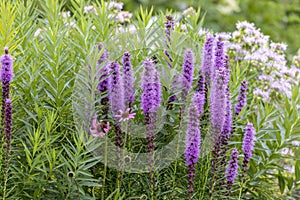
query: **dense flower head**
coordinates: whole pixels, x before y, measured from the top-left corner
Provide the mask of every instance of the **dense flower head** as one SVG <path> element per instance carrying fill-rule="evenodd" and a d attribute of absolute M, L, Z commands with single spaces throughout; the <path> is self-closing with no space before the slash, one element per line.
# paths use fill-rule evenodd
<path fill-rule="evenodd" d="M 5 53 L 1 58 L 1 62 L 2 66 L 1 71 L 1 81 L 4 83 L 10 83 L 12 79 L 13 75 L 13 70 L 12 66 L 13 62 L 12 58 L 8 53 L 8 49 L 9 48 L 5 47 Z"/>
<path fill-rule="evenodd" d="M 201 69 L 202 73 L 205 77 L 206 85 L 209 85 L 210 80 L 212 71 L 213 69 L 213 52 L 214 36 L 211 34 L 207 34 L 206 36 L 206 40 L 203 47 L 202 60 Z"/>
<path fill-rule="evenodd" d="M 186 163 L 188 166 L 196 164 L 199 157 L 200 149 L 200 127 L 199 117 L 200 115 L 199 111 L 196 101 L 197 103 L 197 97 L 194 95 L 190 106 L 188 112 L 188 128 L 186 134 L 186 152 L 185 150 Z"/>
<path fill-rule="evenodd" d="M 254 95 L 263 99 L 269 102 L 274 96 L 281 96 L 283 95 L 291 98 L 293 86 L 298 85 L 300 74 L 295 72 L 300 70 L 295 67 L 291 67 L 287 65 L 287 61 L 285 53 L 287 45 L 282 43 L 275 43 L 270 40 L 268 36 L 265 35 L 252 23 L 244 21 L 237 23 L 237 30 L 232 33 L 232 37 L 229 41 L 229 52 L 236 61 L 247 62 L 247 65 L 251 64 L 252 68 L 248 69 L 251 71 L 257 71 L 261 72 L 258 76 L 258 81 L 255 82 L 257 86 L 254 90 Z"/>
<path fill-rule="evenodd" d="M 195 171 L 195 165 L 197 162 L 200 155 L 200 147 L 201 137 L 200 126 L 200 122 L 199 118 L 200 114 L 198 107 L 198 99 L 197 94 L 194 94 L 190 106 L 188 110 L 188 125 L 186 133 L 186 144 L 185 153 L 186 163 L 188 167 L 188 192 L 190 197 L 193 192 L 194 192 L 193 186 L 194 182 L 194 177 L 196 176 Z"/>
<path fill-rule="evenodd" d="M 197 89 L 194 95 L 195 95 L 194 97 L 200 113 L 201 115 L 204 111 L 204 106 L 206 99 L 206 92 L 204 76 L 200 74 L 199 79 L 197 85 Z"/>
<path fill-rule="evenodd" d="M 225 57 L 224 46 L 224 42 L 220 40 L 217 40 L 216 43 L 215 49 L 214 51 L 215 55 L 214 66 L 215 66 L 214 70 L 217 70 L 225 67 Z"/>
<path fill-rule="evenodd" d="M 226 76 L 226 71 L 225 67 L 215 71 L 215 75 L 213 79 L 212 84 L 210 96 L 210 100 L 211 118 L 211 124 L 213 133 L 215 138 L 218 138 L 221 131 L 222 131 L 225 120 L 226 112 L 226 89 L 227 85 L 225 84 Z"/>
<path fill-rule="evenodd" d="M 240 91 L 238 97 L 238 102 L 235 106 L 235 114 L 238 115 L 246 104 L 247 104 L 246 94 L 247 90 L 247 83 L 244 79 L 241 83 L 241 86 Z"/>
<path fill-rule="evenodd" d="M 239 154 L 237 148 L 234 148 L 231 153 L 230 160 L 227 168 L 226 173 L 227 184 L 232 185 L 237 175 L 238 171 L 238 158 Z"/>
<path fill-rule="evenodd" d="M 132 67 L 131 62 L 131 56 L 129 52 L 127 51 L 125 51 L 123 57 L 122 56 L 123 68 L 123 76 L 122 81 L 123 79 L 124 102 L 125 107 L 130 107 L 135 98 L 134 95 L 134 84 Z"/>
<path fill-rule="evenodd" d="M 144 112 L 144 114 L 148 114 L 146 113 L 152 112 L 156 113 L 160 104 L 161 98 L 161 88 L 159 76 L 158 72 L 156 70 L 153 62 L 147 59 L 144 63 L 144 68 L 142 76 L 142 91 L 143 89 L 142 98 L 142 109 Z"/>
<path fill-rule="evenodd" d="M 185 52 L 184 56 L 184 60 L 182 68 L 183 72 L 182 73 L 182 98 L 185 99 L 186 99 L 187 96 L 190 89 L 192 85 L 194 69 L 194 55 L 192 51 L 193 50 L 187 49 Z"/>
<path fill-rule="evenodd" d="M 170 15 L 168 15 L 166 16 L 167 22 L 165 22 L 165 31 L 167 39 L 167 43 L 171 43 L 170 42 L 171 31 L 174 30 L 174 17 Z"/>
<path fill-rule="evenodd" d="M 232 128 L 232 114 L 231 107 L 232 109 L 231 103 L 231 99 L 230 90 L 229 86 L 227 86 L 226 91 L 226 111 L 225 120 L 221 134 L 222 136 L 222 143 L 223 145 L 227 145 L 231 134 Z"/>
<path fill-rule="evenodd" d="M 252 152 L 254 147 L 255 131 L 255 130 L 252 123 L 249 122 L 245 129 L 245 135 L 244 135 L 242 148 L 244 153 L 244 159 L 243 166 L 246 167 L 249 162 L 251 157 L 252 157 Z"/>
<path fill-rule="evenodd" d="M 111 109 L 114 115 L 118 114 L 119 110 L 123 110 L 123 93 L 121 85 L 120 67 L 118 62 L 112 62 L 110 66 L 111 75 L 110 80 L 110 95 Z"/>

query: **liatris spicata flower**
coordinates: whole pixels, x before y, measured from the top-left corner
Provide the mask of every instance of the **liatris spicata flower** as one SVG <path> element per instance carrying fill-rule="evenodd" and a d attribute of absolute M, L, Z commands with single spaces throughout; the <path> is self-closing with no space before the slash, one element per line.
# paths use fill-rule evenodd
<path fill-rule="evenodd" d="M 202 114 L 204 111 L 204 106 L 206 99 L 206 94 L 205 81 L 205 77 L 201 74 L 199 74 L 199 79 L 197 83 L 196 93 L 195 93 L 197 97 L 197 103 L 200 114 Z"/>
<path fill-rule="evenodd" d="M 214 69 L 213 62 L 213 50 L 214 36 L 210 34 L 209 33 L 206 37 L 206 40 L 203 47 L 202 62 L 201 67 L 201 71 L 205 78 L 205 82 L 207 89 L 210 85 L 211 77 L 211 73 L 212 73 Z"/>
<path fill-rule="evenodd" d="M 10 154 L 10 149 L 12 134 L 12 108 L 11 101 L 8 97 L 5 102 L 5 121 L 4 125 L 5 129 L 5 133 L 6 149 L 6 169 L 8 169 L 8 166 Z"/>
<path fill-rule="evenodd" d="M 194 68 L 194 56 L 192 50 L 188 49 L 185 52 L 183 65 L 182 68 L 183 72 L 182 73 L 182 98 L 184 101 L 187 97 L 189 91 L 192 85 Z"/>
<path fill-rule="evenodd" d="M 123 68 L 123 74 L 122 81 L 123 79 L 124 102 L 124 106 L 130 108 L 134 99 L 134 85 L 132 68 L 130 60 L 130 56 L 131 56 L 129 52 L 125 51 L 123 57 L 122 56 Z"/>
<path fill-rule="evenodd" d="M 109 55 L 109 52 L 105 49 L 104 49 L 100 57 L 97 62 L 98 66 L 99 65 L 108 59 Z M 100 41 L 98 44 L 98 50 L 100 53 L 103 48 L 103 45 Z"/>
<path fill-rule="evenodd" d="M 142 98 L 142 109 L 145 115 L 146 115 L 151 112 L 156 113 L 160 104 L 161 99 L 161 95 L 160 86 L 159 76 L 154 66 L 153 62 L 146 60 L 144 63 L 144 69 L 142 77 L 142 91 L 143 89 Z"/>
<path fill-rule="evenodd" d="M 246 94 L 247 88 L 247 83 L 244 79 L 241 83 L 240 94 L 239 92 L 238 98 L 238 102 L 235 106 L 235 114 L 238 115 L 246 104 L 247 104 Z"/>
<path fill-rule="evenodd" d="M 197 94 L 194 94 L 191 104 L 188 111 L 188 128 L 186 134 L 186 146 L 185 153 L 186 163 L 188 167 L 188 193 L 189 199 L 192 199 L 192 196 L 194 192 L 193 186 L 194 182 L 195 172 L 195 166 L 198 160 L 200 152 L 200 141 L 201 139 L 200 134 L 201 134 L 199 126 L 200 124 L 199 118 L 200 114 L 198 107 L 198 98 Z"/>
<path fill-rule="evenodd" d="M 214 135 L 214 139 L 217 139 L 223 128 L 224 122 L 225 122 L 226 108 L 226 89 L 227 85 L 225 84 L 226 76 L 226 70 L 225 68 L 221 68 L 215 71 L 215 75 L 213 79 L 210 97 L 211 120 L 211 124 L 213 133 Z"/>
<path fill-rule="evenodd" d="M 174 17 L 170 15 L 168 15 L 167 17 L 166 15 L 167 22 L 165 22 L 165 31 L 167 39 L 167 43 L 169 46 L 170 40 L 171 30 L 174 30 Z"/>
<path fill-rule="evenodd" d="M 224 67 L 225 67 L 226 63 L 226 60 L 224 50 L 224 42 L 219 39 L 218 39 L 216 43 L 214 54 L 215 55 L 214 60 L 214 67 L 211 74 L 211 78 L 213 78 L 214 75 L 216 70 L 220 69 Z"/>
<path fill-rule="evenodd" d="M 12 58 L 8 53 L 8 47 L 5 47 L 4 52 L 5 50 L 5 54 L 1 57 L 1 62 L 2 66 L 1 71 L 2 91 L 2 126 L 4 125 L 5 115 L 5 103 L 7 98 L 9 98 L 10 88 L 10 83 L 12 79 L 13 75 L 13 70 L 12 66 L 13 62 Z"/>
<path fill-rule="evenodd" d="M 242 148 L 244 153 L 244 158 L 242 168 L 243 166 L 243 172 L 245 173 L 248 169 L 248 165 L 252 156 L 252 152 L 254 147 L 255 131 L 255 130 L 252 123 L 249 122 L 245 129 L 245 135 L 244 135 Z M 244 173 L 243 176 L 245 177 Z"/>
<path fill-rule="evenodd" d="M 238 171 L 238 158 L 239 154 L 237 149 L 235 148 L 234 148 L 231 153 L 230 160 L 226 171 L 227 187 L 227 196 L 230 196 L 232 186 L 237 175 Z"/>
<path fill-rule="evenodd" d="M 156 124 L 158 107 L 160 106 L 161 96 L 161 88 L 159 76 L 158 72 L 156 70 L 152 61 L 146 60 L 144 63 L 144 68 L 142 76 L 142 91 L 143 89 L 142 98 L 142 109 L 144 113 L 145 117 L 146 129 L 146 137 L 148 148 L 149 154 L 148 152 L 149 157 L 151 186 L 151 193 L 153 197 L 155 185 L 154 180 L 154 149 L 155 145 L 154 142 L 155 140 Z"/>
<path fill-rule="evenodd" d="M 112 62 L 110 66 L 111 70 L 110 85 L 110 95 L 111 109 L 113 113 L 113 115 L 117 115 L 119 111 L 119 110 L 123 110 L 123 94 L 121 84 L 121 78 L 120 74 L 119 63 L 117 62 Z"/>

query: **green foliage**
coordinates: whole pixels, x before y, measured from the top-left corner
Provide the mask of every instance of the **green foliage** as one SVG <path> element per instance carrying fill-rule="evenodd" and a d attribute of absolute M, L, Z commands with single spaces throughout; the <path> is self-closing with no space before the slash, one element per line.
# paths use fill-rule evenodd
<path fill-rule="evenodd" d="M 113 20 L 108 20 L 111 13 L 103 2 L 92 1 L 97 13 L 85 13 L 83 8 L 91 2 L 80 0 L 63 1 L 51 0 L 4 1 L 0 0 L 0 50 L 7 46 L 14 59 L 14 76 L 11 87 L 11 93 L 13 109 L 13 130 L 12 153 L 8 172 L 5 168 L 5 153 L 0 153 L 0 199 L 147 199 L 150 195 L 150 180 L 147 173 L 124 173 L 121 187 L 117 188 L 118 171 L 100 162 L 100 157 L 93 154 L 101 145 L 106 148 L 104 154 L 108 153 L 105 145 L 113 138 L 110 134 L 105 141 L 87 137 L 86 123 L 78 125 L 76 105 L 83 101 L 94 105 L 97 95 L 93 94 L 91 98 L 83 99 L 76 89 L 78 82 L 95 92 L 98 79 L 89 80 L 89 75 L 96 77 L 97 73 L 96 64 L 103 51 L 97 52 L 97 43 L 102 42 L 109 50 L 113 59 L 119 60 L 125 48 L 135 53 L 132 61 L 136 74 L 142 72 L 142 62 L 145 57 L 156 55 L 162 64 L 167 58 L 163 52 L 164 48 L 163 28 L 165 20 L 163 12 L 156 14 L 154 8 L 145 9 L 141 7 L 133 18 L 132 23 L 122 24 Z M 258 199 L 274 199 L 299 198 L 299 187 L 300 171 L 299 148 L 294 145 L 292 141 L 300 141 L 300 115 L 299 111 L 300 99 L 299 86 L 294 88 L 292 98 L 283 98 L 271 104 L 255 98 L 248 98 L 248 106 L 235 118 L 234 127 L 236 131 L 230 144 L 230 148 L 236 147 L 240 149 L 246 121 L 252 121 L 257 131 L 254 155 L 244 186 L 239 182 L 235 183 L 232 198 L 239 197 L 243 199 L 251 198 Z M 161 82 L 164 87 L 163 94 L 163 104 L 167 105 L 171 81 L 170 77 L 181 71 L 182 57 L 182 49 L 190 47 L 194 50 L 198 66 L 201 61 L 201 51 L 204 38 L 198 33 L 204 24 L 217 30 L 232 30 L 235 18 L 244 19 L 240 14 L 250 10 L 259 14 L 263 7 L 270 6 L 274 10 L 278 10 L 277 14 L 260 16 L 253 20 L 259 24 L 269 23 L 278 28 L 282 27 L 279 22 L 288 12 L 287 32 L 262 29 L 268 34 L 273 34 L 275 40 L 283 36 L 289 39 L 299 24 L 297 7 L 291 4 L 279 5 L 275 2 L 260 2 L 256 5 L 244 0 L 240 6 L 242 11 L 226 17 L 208 9 L 205 22 L 203 18 L 204 12 L 198 9 L 193 16 L 182 17 L 178 24 L 188 24 L 187 31 L 181 30 L 180 26 L 176 26 L 172 39 L 173 43 L 169 46 L 170 54 L 174 60 L 174 71 L 164 66 L 161 74 Z M 156 199 L 186 199 L 187 175 L 185 162 L 183 156 L 167 167 L 155 172 Z M 159 147 L 166 145 L 179 133 L 175 131 L 181 122 L 178 118 L 180 103 L 174 103 L 175 110 L 160 109 L 161 119 L 167 118 L 166 124 L 160 124 L 160 131 L 157 136 Z M 207 199 L 210 185 L 210 154 L 203 150 L 201 159 L 196 167 L 197 173 L 195 199 Z M 258 75 L 257 70 L 249 76 L 247 67 L 242 67 L 232 61 L 231 91 L 234 105 L 239 89 L 240 80 L 249 80 Z M 209 116 L 207 112 L 201 119 L 203 137 L 209 134 L 208 120 Z M 145 145 L 141 147 L 141 139 L 128 144 L 133 151 L 145 151 Z M 122 28 L 128 28 L 132 24 L 137 30 L 137 34 L 115 33 Z M 71 11 L 70 17 L 63 18 L 61 12 Z M 142 123 L 142 112 L 137 112 L 136 118 Z M 4 152 L 5 144 L 1 138 L 0 151 Z M 140 103 L 138 99 L 133 108 L 139 110 Z M 294 153 L 282 155 L 284 148 Z M 294 166 L 294 172 L 285 169 L 286 166 Z M 135 83 L 139 85 L 141 76 L 137 75 Z M 180 8 L 180 2 L 175 1 L 174 8 Z M 170 1 L 160 1 L 166 6 L 170 5 Z M 136 86 L 137 95 L 141 94 L 140 88 Z M 157 47 L 155 51 L 149 50 L 149 46 Z M 135 5 L 128 2 L 125 8 Z M 142 1 L 146 6 L 151 4 L 147 1 Z M 85 110 L 81 110 L 82 116 L 86 116 Z M 221 17 L 225 23 L 218 23 Z"/>

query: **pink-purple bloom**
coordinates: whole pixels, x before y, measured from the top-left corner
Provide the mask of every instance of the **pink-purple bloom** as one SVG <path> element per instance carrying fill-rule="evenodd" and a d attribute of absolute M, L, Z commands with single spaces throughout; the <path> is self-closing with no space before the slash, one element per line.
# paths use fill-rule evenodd
<path fill-rule="evenodd" d="M 247 83 L 244 79 L 241 83 L 241 86 L 240 91 L 238 97 L 238 102 L 235 106 L 235 114 L 238 115 L 245 106 L 247 103 L 246 95 L 247 89 Z"/>
<path fill-rule="evenodd" d="M 90 130 L 91 135 L 94 137 L 102 137 L 106 135 L 109 131 L 110 130 L 110 126 L 109 122 L 106 123 L 101 120 L 100 121 L 98 124 L 96 119 L 93 119 L 92 122 L 92 128 Z"/>
<path fill-rule="evenodd" d="M 194 191 L 193 186 L 194 182 L 195 172 L 195 164 L 197 163 L 200 153 L 201 132 L 200 131 L 200 122 L 199 118 L 200 114 L 197 103 L 198 99 L 197 94 L 195 94 L 190 105 L 188 112 L 188 126 L 186 134 L 186 146 L 185 153 L 186 163 L 188 167 L 188 191 L 190 198 Z"/>
<path fill-rule="evenodd" d="M 231 153 L 230 159 L 229 162 L 226 172 L 227 186 L 227 194 L 230 194 L 231 189 L 235 179 L 238 173 L 238 158 L 239 154 L 237 148 L 234 148 Z"/>
<path fill-rule="evenodd" d="M 191 49 L 188 49 L 185 51 L 183 64 L 182 69 L 182 98 L 184 101 L 187 97 L 189 91 L 192 85 L 194 69 L 194 55 Z"/>
<path fill-rule="evenodd" d="M 129 108 L 128 107 L 125 111 L 121 110 L 119 111 L 120 113 L 119 115 L 115 115 L 116 118 L 119 118 L 120 123 L 122 121 L 126 121 L 134 118 L 136 114 L 137 113 L 133 113 L 129 112 L 132 110 Z"/>
<path fill-rule="evenodd" d="M 214 70 L 213 67 L 213 52 L 214 36 L 211 34 L 207 34 L 205 44 L 204 42 L 202 57 L 201 69 L 202 73 L 203 74 L 205 78 L 205 82 L 208 87 L 210 85 L 211 75 L 212 71 Z"/>
<path fill-rule="evenodd" d="M 114 62 L 110 65 L 111 70 L 110 85 L 110 97 L 111 109 L 113 113 L 113 115 L 117 115 L 119 111 L 119 110 L 123 110 L 123 93 L 121 85 L 120 67 L 118 62 Z"/>
<path fill-rule="evenodd" d="M 144 69 L 142 77 L 142 89 L 143 91 L 141 99 L 142 101 L 142 111 L 143 109 L 145 115 L 151 112 L 156 113 L 160 105 L 161 97 L 161 93 L 160 89 L 161 87 L 159 77 L 159 75 L 156 70 L 152 61 L 146 60 L 144 63 Z"/>
<path fill-rule="evenodd" d="M 174 30 L 174 17 L 170 15 L 168 15 L 167 17 L 166 15 L 167 22 L 165 22 L 165 31 L 167 39 L 167 43 L 170 43 L 170 39 L 171 31 Z"/>
<path fill-rule="evenodd" d="M 246 172 L 247 170 L 248 165 L 250 161 L 251 156 L 252 158 L 252 153 L 254 146 L 255 132 L 256 134 L 255 129 L 252 123 L 249 122 L 246 127 L 245 130 L 245 135 L 244 135 L 242 148 L 244 153 L 243 167 L 243 171 Z"/>
<path fill-rule="evenodd" d="M 131 56 L 129 52 L 127 51 L 125 51 L 122 58 L 123 66 L 123 74 L 122 81 L 123 79 L 124 102 L 124 106 L 127 107 L 131 107 L 135 97 L 134 96 L 134 84 L 132 67 L 131 62 Z"/>
<path fill-rule="evenodd" d="M 2 125 L 4 125 L 4 121 L 5 115 L 4 117 L 6 100 L 7 99 L 9 98 L 10 88 L 10 82 L 12 81 L 13 73 L 13 66 L 12 68 L 13 62 L 12 58 L 8 53 L 8 47 L 5 47 L 4 52 L 5 50 L 5 54 L 3 56 L 2 54 L 1 61 L 2 67 L 0 72 L 1 72 L 2 91 Z"/>
<path fill-rule="evenodd" d="M 5 135 L 6 149 L 6 167 L 8 170 L 8 165 L 10 154 L 10 150 L 12 135 L 12 108 L 11 101 L 8 97 L 5 101 L 5 116 L 4 131 Z"/>

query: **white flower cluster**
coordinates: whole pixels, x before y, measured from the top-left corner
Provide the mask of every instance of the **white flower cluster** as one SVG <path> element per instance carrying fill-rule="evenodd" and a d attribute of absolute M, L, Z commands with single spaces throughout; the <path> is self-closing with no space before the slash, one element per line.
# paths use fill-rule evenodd
<path fill-rule="evenodd" d="M 236 24 L 237 31 L 232 32 L 230 39 L 228 39 L 227 47 L 232 58 L 240 62 L 245 62 L 251 66 L 251 70 L 255 70 L 260 73 L 258 77 L 259 85 L 254 91 L 254 95 L 261 97 L 265 100 L 270 101 L 274 93 L 286 95 L 287 97 L 291 97 L 292 93 L 291 92 L 292 88 L 297 84 L 300 77 L 300 69 L 294 65 L 288 67 L 285 52 L 288 45 L 281 43 L 275 43 L 269 40 L 269 36 L 264 35 L 253 23 L 243 21 Z"/>

